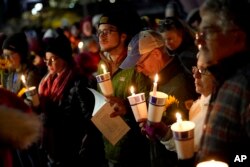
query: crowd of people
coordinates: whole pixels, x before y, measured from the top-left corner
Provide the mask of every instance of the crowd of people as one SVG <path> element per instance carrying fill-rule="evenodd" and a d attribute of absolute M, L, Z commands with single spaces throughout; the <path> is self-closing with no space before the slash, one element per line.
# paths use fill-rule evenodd
<path fill-rule="evenodd" d="M 98 17 L 97 23 L 93 24 L 90 15 L 69 27 L 50 28 L 37 36 L 35 42 L 31 32 L 26 30 L 8 35 L 1 33 L 0 38 L 1 46 L 0 75 L 0 166 L 7 167 L 158 167 L 195 167 L 198 163 L 211 160 L 224 162 L 230 167 L 248 167 L 250 152 L 249 144 L 250 138 L 250 68 L 249 45 L 250 25 L 249 21 L 250 3 L 246 0 L 205 0 L 195 15 L 196 26 L 184 19 L 184 13 L 175 9 L 177 4 L 173 1 L 169 4 L 164 18 L 157 22 L 157 26 L 145 22 L 131 6 L 115 6 Z M 105 97 L 106 102 L 113 106 L 110 117 L 121 117 L 130 128 L 128 132 L 114 145 L 103 135 L 91 120 L 94 108 L 97 102 L 91 88 L 102 93 L 95 76 L 103 73 L 103 65 L 110 74 L 113 88 L 113 94 Z M 127 97 L 131 95 L 130 87 L 134 85 L 136 93 L 144 93 L 148 105 L 156 73 L 159 78 L 156 89 L 176 99 L 176 103 L 166 108 L 159 123 L 146 119 L 136 120 Z M 177 152 L 177 147 L 170 126 L 177 121 L 175 115 L 177 111 L 181 114 L 183 119 L 195 122 L 194 135 L 194 156 L 187 159 L 180 159 Z M 234 159 L 244 154 L 246 158 L 240 162 Z M 35 90 L 30 93 L 31 87 Z"/>

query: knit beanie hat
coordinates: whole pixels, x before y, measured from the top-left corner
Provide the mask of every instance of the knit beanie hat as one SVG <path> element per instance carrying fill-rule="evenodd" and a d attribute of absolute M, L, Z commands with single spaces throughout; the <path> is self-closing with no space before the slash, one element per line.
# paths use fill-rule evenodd
<path fill-rule="evenodd" d="M 22 32 L 20 33 L 16 33 L 6 38 L 4 42 L 3 41 L 2 49 L 6 49 L 19 53 L 21 55 L 22 59 L 26 57 L 27 57 L 27 56 L 29 52 L 29 47 L 26 35 L 24 35 L 26 34 Z"/>
<path fill-rule="evenodd" d="M 102 24 L 110 24 L 117 27 L 118 31 L 123 32 L 132 37 L 138 33 L 142 28 L 142 20 L 141 20 L 139 15 L 138 15 L 137 11 L 132 8 L 126 8 L 126 6 L 123 8 L 115 9 L 105 12 L 100 18 L 99 22 L 98 27 Z"/>
<path fill-rule="evenodd" d="M 63 59 L 67 62 L 73 62 L 72 51 L 71 43 L 70 42 L 68 38 L 63 34 L 59 34 L 58 36 L 50 40 L 51 41 L 47 44 L 46 51 L 46 52 L 50 52 Z"/>
<path fill-rule="evenodd" d="M 99 24 L 99 25 L 104 24 L 109 24 L 117 27 L 118 31 L 126 33 L 128 33 L 128 28 L 127 24 L 129 24 L 127 17 L 122 11 L 110 11 L 105 13 L 100 17 Z"/>

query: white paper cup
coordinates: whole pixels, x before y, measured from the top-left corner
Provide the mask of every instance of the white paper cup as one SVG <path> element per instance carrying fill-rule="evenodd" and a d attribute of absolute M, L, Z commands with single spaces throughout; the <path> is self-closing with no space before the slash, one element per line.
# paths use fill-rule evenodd
<path fill-rule="evenodd" d="M 166 104 L 166 100 L 168 96 L 168 95 L 162 92 L 157 91 L 155 96 L 153 96 L 153 92 L 150 92 L 149 102 L 148 109 L 148 120 L 151 122 L 160 122 L 162 118 L 163 112 L 165 111 L 166 107 L 165 108 Z"/>
<path fill-rule="evenodd" d="M 225 163 L 220 161 L 211 160 L 209 161 L 205 161 L 198 164 L 197 165 L 196 167 L 228 167 L 228 164 Z"/>
<path fill-rule="evenodd" d="M 113 88 L 111 80 L 111 77 L 109 72 L 106 72 L 108 73 L 98 75 L 96 76 L 97 82 L 100 88 L 103 95 L 107 97 L 113 95 Z"/>
<path fill-rule="evenodd" d="M 137 122 L 140 122 L 147 119 L 147 108 L 145 98 L 145 93 L 140 93 L 138 94 L 132 95 L 127 97 L 131 106 L 134 116 Z"/>
<path fill-rule="evenodd" d="M 25 92 L 25 93 L 27 97 L 27 99 L 31 100 L 33 105 L 33 106 L 37 107 L 40 103 L 38 94 L 35 86 L 31 87 L 29 87 Z"/>
<path fill-rule="evenodd" d="M 182 121 L 181 124 L 177 123 L 172 124 L 171 127 L 171 128 L 173 135 L 177 152 L 178 158 L 179 159 L 183 160 L 192 158 L 194 154 L 194 129 L 195 125 L 193 122 L 189 121 Z"/>

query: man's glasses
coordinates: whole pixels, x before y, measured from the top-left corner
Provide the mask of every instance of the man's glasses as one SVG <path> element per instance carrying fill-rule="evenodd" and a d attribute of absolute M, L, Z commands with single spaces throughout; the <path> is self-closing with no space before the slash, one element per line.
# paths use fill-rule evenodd
<path fill-rule="evenodd" d="M 109 29 L 106 29 L 102 30 L 98 30 L 97 33 L 98 38 L 100 35 L 104 35 L 105 36 L 109 35 L 113 32 L 119 32 L 117 30 Z"/>
<path fill-rule="evenodd" d="M 53 57 L 49 59 L 44 59 L 44 61 L 46 64 L 53 63 L 58 59 L 54 57 Z"/>
<path fill-rule="evenodd" d="M 192 69 L 192 73 L 194 74 L 198 73 L 202 75 L 208 75 L 211 73 L 206 69 L 200 69 L 196 66 L 193 66 Z"/>
<path fill-rule="evenodd" d="M 209 40 L 214 38 L 216 34 L 224 32 L 223 31 L 223 30 L 217 27 L 214 27 L 210 26 L 212 27 L 207 27 L 200 31 L 196 32 L 196 36 L 195 34 L 196 40 L 202 39 L 203 40 Z M 232 32 L 240 30 L 236 28 L 232 29 L 231 29 L 224 31 L 228 33 L 228 32 Z"/>

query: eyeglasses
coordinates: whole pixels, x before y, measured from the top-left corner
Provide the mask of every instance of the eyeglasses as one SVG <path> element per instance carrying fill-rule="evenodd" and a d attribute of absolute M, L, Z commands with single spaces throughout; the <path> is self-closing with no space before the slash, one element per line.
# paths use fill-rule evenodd
<path fill-rule="evenodd" d="M 208 40 L 213 38 L 214 34 L 222 32 L 222 30 L 214 28 L 215 27 L 208 27 L 206 28 L 201 31 L 196 32 L 195 36 L 197 41 L 197 39 L 199 39 Z"/>
<path fill-rule="evenodd" d="M 17 54 L 16 52 L 11 52 L 13 53 L 3 54 L 3 56 L 5 59 L 9 59 L 13 57 L 13 56 Z"/>
<path fill-rule="evenodd" d="M 44 61 L 46 64 L 53 63 L 59 58 L 52 57 L 49 59 L 44 59 Z"/>
<path fill-rule="evenodd" d="M 109 35 L 113 32 L 119 32 L 117 30 L 109 29 L 106 29 L 102 30 L 98 30 L 97 33 L 98 38 L 100 35 L 105 35 L 105 36 Z"/>
<path fill-rule="evenodd" d="M 211 73 L 206 69 L 200 69 L 196 66 L 193 66 L 192 69 L 192 73 L 195 74 L 198 72 L 199 74 L 204 75 L 208 75 Z"/>
<path fill-rule="evenodd" d="M 202 39 L 205 40 L 209 40 L 214 38 L 215 36 L 213 35 L 220 33 L 224 32 L 223 31 L 223 30 L 217 27 L 207 27 L 202 30 L 197 32 L 196 31 L 195 38 L 196 36 L 196 40 Z M 225 32 L 232 32 L 240 30 L 237 28 L 232 28 L 234 29 L 225 30 Z"/>

